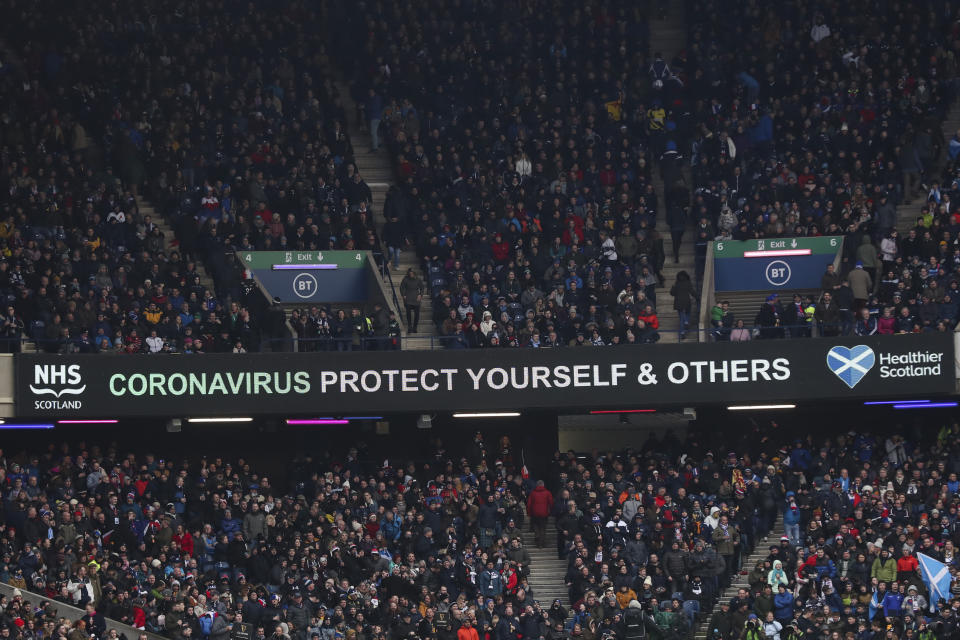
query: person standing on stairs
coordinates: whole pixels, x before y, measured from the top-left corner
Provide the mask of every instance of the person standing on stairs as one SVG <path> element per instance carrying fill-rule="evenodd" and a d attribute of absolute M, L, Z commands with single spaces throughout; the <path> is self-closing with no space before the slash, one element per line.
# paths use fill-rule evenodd
<path fill-rule="evenodd" d="M 692 306 L 695 295 L 693 284 L 689 275 L 686 271 L 681 271 L 677 274 L 675 284 L 671 287 L 670 294 L 674 297 L 673 308 L 677 311 L 679 319 L 678 330 L 680 340 L 685 339 L 689 326 Z"/>
<path fill-rule="evenodd" d="M 425 286 L 422 280 L 416 276 L 414 269 L 410 268 L 400 284 L 400 292 L 403 299 L 406 311 L 407 325 L 408 334 L 416 333 L 420 317 L 420 312 Z"/>
<path fill-rule="evenodd" d="M 370 88 L 367 99 L 364 106 L 365 114 L 364 114 L 368 124 L 371 138 L 371 151 L 376 152 L 379 148 L 379 128 L 381 121 L 384 105 L 383 98 L 378 94 L 374 88 Z"/>
<path fill-rule="evenodd" d="M 388 262 L 392 264 L 392 268 L 395 270 L 399 269 L 400 255 L 404 245 L 404 232 L 403 227 L 395 213 L 388 220 L 384 225 L 382 232 L 384 244 L 386 245 L 388 253 Z"/>
<path fill-rule="evenodd" d="M 679 254 L 682 238 L 687 225 L 687 213 L 684 207 L 678 201 L 668 205 L 667 214 L 667 220 L 671 234 L 673 255 L 675 264 L 679 264 Z"/>
<path fill-rule="evenodd" d="M 738 545 L 740 544 L 740 534 L 736 527 L 729 520 L 726 514 L 720 516 L 719 526 L 712 532 L 712 539 L 716 547 L 717 553 L 723 558 L 726 567 L 722 587 L 728 586 L 731 574 L 735 569 L 734 560 Z"/>
<path fill-rule="evenodd" d="M 536 486 L 527 498 L 527 512 L 531 519 L 532 526 L 535 536 L 535 544 L 538 549 L 544 548 L 546 541 L 546 526 L 548 518 L 553 509 L 554 500 L 552 494 L 545 486 L 543 480 L 538 480 Z"/>

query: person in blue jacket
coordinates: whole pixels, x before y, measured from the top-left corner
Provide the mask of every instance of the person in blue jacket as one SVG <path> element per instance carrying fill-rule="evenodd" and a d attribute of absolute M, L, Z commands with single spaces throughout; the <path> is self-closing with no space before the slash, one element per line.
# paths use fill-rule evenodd
<path fill-rule="evenodd" d="M 812 458 L 811 454 L 804 446 L 802 441 L 799 438 L 795 440 L 794 448 L 790 453 L 790 466 L 795 469 L 806 471 L 810 465 Z"/>
<path fill-rule="evenodd" d="M 816 551 L 817 557 L 814 566 L 817 573 L 817 580 L 822 581 L 828 578 L 833 579 L 836 577 L 836 566 L 832 559 L 825 554 L 824 550 L 821 548 Z"/>
<path fill-rule="evenodd" d="M 904 599 L 904 595 L 899 588 L 898 583 L 894 582 L 884 597 L 881 603 L 885 617 L 900 617 L 902 612 L 902 604 Z"/>
<path fill-rule="evenodd" d="M 789 490 L 786 494 L 784 504 L 784 524 L 786 534 L 790 541 L 790 544 L 796 547 L 801 545 L 801 512 L 798 504 L 796 500 L 796 493 Z"/>
<path fill-rule="evenodd" d="M 387 511 L 384 517 L 381 521 L 379 530 L 384 536 L 386 540 L 394 543 L 399 540 L 401 533 L 400 523 L 396 519 L 394 513 L 391 511 Z"/>
<path fill-rule="evenodd" d="M 788 591 L 786 585 L 780 584 L 778 588 L 778 592 L 774 597 L 774 615 L 777 621 L 785 626 L 793 618 L 794 612 L 795 601 L 792 593 Z"/>

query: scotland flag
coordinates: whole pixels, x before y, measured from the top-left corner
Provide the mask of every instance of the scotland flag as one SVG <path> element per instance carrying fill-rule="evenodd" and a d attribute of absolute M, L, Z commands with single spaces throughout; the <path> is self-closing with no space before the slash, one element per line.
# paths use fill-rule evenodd
<path fill-rule="evenodd" d="M 924 554 L 918 553 L 917 555 L 921 570 L 922 578 L 928 590 L 929 596 L 930 608 L 931 612 L 936 611 L 936 606 L 940 599 L 948 601 L 950 597 L 950 593 L 949 589 L 951 580 L 951 576 L 947 565 Z"/>

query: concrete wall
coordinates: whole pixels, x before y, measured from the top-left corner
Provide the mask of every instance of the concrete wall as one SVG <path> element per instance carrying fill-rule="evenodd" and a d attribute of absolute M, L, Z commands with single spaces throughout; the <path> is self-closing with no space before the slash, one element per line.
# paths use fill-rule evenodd
<path fill-rule="evenodd" d="M 367 289 L 368 299 L 365 308 L 370 311 L 374 302 L 380 302 L 388 310 L 394 312 L 402 328 L 406 333 L 406 317 L 402 310 L 394 304 L 393 297 L 389 284 L 384 281 L 372 252 L 366 251 L 367 275 Z M 399 300 L 399 278 L 393 283 L 397 289 L 397 295 Z"/>
<path fill-rule="evenodd" d="M 588 452 L 594 449 L 618 451 L 627 447 L 640 448 L 652 432 L 659 438 L 670 430 L 681 440 L 685 437 L 689 422 L 689 418 L 675 412 L 658 412 L 647 414 L 628 414 L 629 423 L 621 423 L 619 414 L 591 415 L 575 415 L 559 416 L 559 450 L 564 451 L 572 449 L 578 452 Z"/>
<path fill-rule="evenodd" d="M 65 618 L 72 622 L 81 618 L 84 614 L 84 610 L 52 600 L 30 591 L 20 590 L 24 600 L 35 605 L 40 605 L 52 602 L 58 616 Z M 106 620 L 107 630 L 116 629 L 118 633 L 126 636 L 128 640 L 136 640 L 141 632 L 132 627 L 108 618 Z M 4 583 L 0 583 L 0 594 L 12 600 L 14 587 Z M 147 633 L 148 640 L 166 640 L 163 636 Z"/>
<path fill-rule="evenodd" d="M 15 375 L 14 358 L 13 354 L 0 354 L 0 417 L 11 417 L 15 415 L 14 404 Z"/>

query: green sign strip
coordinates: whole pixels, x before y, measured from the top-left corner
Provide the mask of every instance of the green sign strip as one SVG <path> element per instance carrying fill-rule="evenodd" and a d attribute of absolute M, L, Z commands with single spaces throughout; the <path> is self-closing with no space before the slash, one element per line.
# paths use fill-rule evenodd
<path fill-rule="evenodd" d="M 733 241 L 723 240 L 714 242 L 714 258 L 743 258 L 745 252 L 768 252 L 803 250 L 810 250 L 812 255 L 834 255 L 842 248 L 843 236 L 824 236 L 822 237 L 787 238 L 770 238 L 754 239 L 743 241 Z"/>
<path fill-rule="evenodd" d="M 248 251 L 239 253 L 240 258 L 247 268 L 253 270 L 270 270 L 275 265 L 310 265 L 319 264 L 336 265 L 338 269 L 357 269 L 365 267 L 365 251 L 344 251 L 340 250 L 320 251 L 311 250 L 295 251 Z"/>

